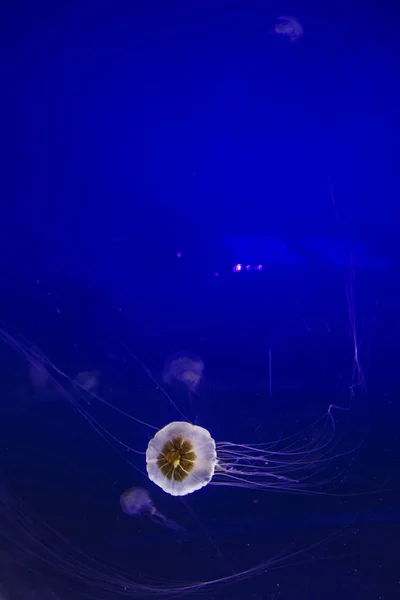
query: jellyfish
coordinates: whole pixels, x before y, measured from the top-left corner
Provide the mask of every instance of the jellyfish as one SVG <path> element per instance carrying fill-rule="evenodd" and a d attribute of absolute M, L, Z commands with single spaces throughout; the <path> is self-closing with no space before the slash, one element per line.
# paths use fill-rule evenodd
<path fill-rule="evenodd" d="M 90 391 L 96 391 L 98 387 L 99 379 L 99 371 L 82 371 L 84 372 L 79 372 L 76 376 L 74 381 L 84 389 Z"/>
<path fill-rule="evenodd" d="M 302 24 L 298 20 L 298 19 L 292 16 L 279 16 L 274 28 L 274 33 L 285 36 L 292 42 L 298 40 L 303 34 L 303 28 Z"/>
<path fill-rule="evenodd" d="M 185 352 L 181 352 L 171 355 L 165 362 L 162 378 L 164 383 L 171 385 L 175 383 L 185 387 L 188 391 L 193 393 L 196 392 L 199 385 L 203 377 L 204 365 L 203 361 L 198 357 Z"/>
<path fill-rule="evenodd" d="M 29 366 L 29 377 L 32 384 L 34 388 L 39 390 L 47 387 L 48 383 L 48 373 L 42 364 L 38 361 L 33 361 Z"/>
<path fill-rule="evenodd" d="M 196 411 L 193 400 L 194 395 L 198 395 L 197 390 L 203 378 L 204 364 L 202 360 L 198 357 L 185 352 L 179 352 L 168 357 L 165 363 L 162 375 L 163 382 L 169 385 L 187 392 L 188 398 L 189 413 L 193 421 L 197 422 L 198 417 Z"/>
<path fill-rule="evenodd" d="M 311 493 L 314 487 L 318 488 L 312 477 L 335 458 L 330 453 L 331 436 L 326 437 L 325 427 L 321 427 L 320 435 L 307 437 L 310 432 L 304 431 L 304 441 L 303 445 L 293 436 L 286 439 L 279 449 L 279 442 L 259 444 L 240 444 L 228 442 L 216 442 L 205 428 L 185 422 L 178 421 L 170 423 L 157 432 L 148 445 L 146 453 L 146 466 L 149 479 L 167 493 L 174 496 L 184 496 L 199 490 L 208 484 L 255 489 L 264 489 L 302 493 Z M 324 484 L 333 484 L 344 474 L 340 469 L 332 478 L 325 480 Z"/>
<path fill-rule="evenodd" d="M 181 496 L 198 490 L 207 485 L 213 477 L 217 460 L 216 445 L 209 432 L 202 427 L 185 422 L 172 422 L 160 430 L 149 442 L 146 453 L 146 465 L 149 478 L 166 492 L 174 496 Z"/>
<path fill-rule="evenodd" d="M 120 497 L 120 505 L 123 512 L 129 516 L 146 516 L 154 523 L 179 532 L 185 532 L 185 529 L 173 521 L 165 517 L 155 506 L 147 490 L 139 487 L 132 487 L 124 492 Z"/>
<path fill-rule="evenodd" d="M 51 384 L 49 380 L 49 375 L 47 370 L 40 360 L 33 360 L 29 365 L 29 378 L 35 394 L 35 398 L 43 402 L 54 400 L 54 389 L 52 389 Z"/>

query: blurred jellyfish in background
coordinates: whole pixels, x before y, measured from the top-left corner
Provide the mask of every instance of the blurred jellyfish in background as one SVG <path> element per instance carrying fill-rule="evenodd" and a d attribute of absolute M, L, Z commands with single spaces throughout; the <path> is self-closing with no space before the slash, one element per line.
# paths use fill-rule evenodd
<path fill-rule="evenodd" d="M 35 398 L 45 402 L 54 398 L 54 389 L 51 384 L 48 371 L 44 363 L 39 360 L 34 359 L 28 364 L 29 374 L 29 379 L 34 391 Z"/>
<path fill-rule="evenodd" d="M 279 35 L 283 35 L 288 38 L 292 42 L 298 40 L 303 34 L 303 26 L 295 17 L 291 16 L 279 16 L 275 25 L 274 29 L 274 33 Z"/>
<path fill-rule="evenodd" d="M 196 392 L 199 385 L 203 378 L 204 364 L 202 360 L 198 357 L 185 352 L 180 352 L 172 355 L 166 360 L 163 371 L 162 378 L 164 383 L 171 385 L 177 384 L 186 388 L 189 392 L 193 393 Z"/>
<path fill-rule="evenodd" d="M 99 371 L 85 371 L 77 374 L 74 380 L 82 389 L 87 391 L 96 392 L 98 388 L 99 378 Z"/>
<path fill-rule="evenodd" d="M 35 389 L 42 389 L 48 387 L 49 377 L 48 372 L 43 363 L 36 360 L 29 364 L 29 377 L 32 384 Z"/>
<path fill-rule="evenodd" d="M 189 406 L 189 410 L 191 414 L 191 420 L 196 422 L 198 418 L 193 407 L 193 395 L 198 394 L 197 390 L 203 378 L 204 364 L 200 358 L 186 352 L 179 352 L 168 357 L 165 363 L 162 375 L 162 379 L 165 384 L 172 386 L 178 390 L 180 389 L 188 393 Z"/>
<path fill-rule="evenodd" d="M 46 362 L 38 359 L 33 359 L 29 364 L 29 379 L 34 391 L 35 399 L 44 402 L 53 401 L 59 397 L 55 390 L 53 382 L 49 372 L 46 366 Z M 82 389 L 83 391 L 95 393 L 98 391 L 99 377 L 99 371 L 84 371 L 77 374 L 72 383 Z"/>
<path fill-rule="evenodd" d="M 132 487 L 124 492 L 120 497 L 120 505 L 123 512 L 129 516 L 144 516 L 149 518 L 154 523 L 179 532 L 185 532 L 185 529 L 173 521 L 170 520 L 160 513 L 153 503 L 153 502 L 147 490 L 139 487 Z"/>

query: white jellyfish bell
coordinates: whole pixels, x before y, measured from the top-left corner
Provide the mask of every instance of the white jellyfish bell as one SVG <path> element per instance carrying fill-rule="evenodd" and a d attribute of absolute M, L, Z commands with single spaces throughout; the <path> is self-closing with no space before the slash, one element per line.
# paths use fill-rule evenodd
<path fill-rule="evenodd" d="M 216 444 L 208 431 L 200 426 L 193 425 L 187 422 L 172 422 L 157 432 L 148 445 L 146 453 L 146 463 L 149 479 L 159 486 L 166 492 L 174 496 L 183 496 L 198 490 L 207 485 L 213 477 L 217 461 Z"/>

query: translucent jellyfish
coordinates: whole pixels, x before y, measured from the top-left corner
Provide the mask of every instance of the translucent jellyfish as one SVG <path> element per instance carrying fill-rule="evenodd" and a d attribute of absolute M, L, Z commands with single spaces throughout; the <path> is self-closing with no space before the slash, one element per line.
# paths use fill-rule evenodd
<path fill-rule="evenodd" d="M 343 474 L 343 470 L 335 471 L 333 476 L 316 481 L 312 477 L 317 475 L 336 458 L 347 455 L 351 451 L 340 454 L 332 454 L 333 430 L 330 434 L 326 428 L 326 423 L 315 430 L 316 435 L 310 435 L 311 431 L 304 430 L 301 437 L 292 436 L 281 442 L 276 442 L 253 445 L 227 442 L 215 442 L 208 431 L 200 426 L 178 421 L 170 423 L 156 433 L 149 443 L 146 452 L 146 463 L 149 479 L 169 494 L 176 496 L 183 496 L 199 490 L 208 484 L 255 489 L 266 489 L 302 493 L 324 493 L 324 486 L 334 486 Z"/>
<path fill-rule="evenodd" d="M 85 371 L 77 374 L 74 381 L 84 389 L 88 391 L 96 391 L 98 387 L 99 379 L 99 371 Z"/>
<path fill-rule="evenodd" d="M 29 376 L 31 383 L 35 389 L 35 390 L 39 390 L 46 389 L 49 384 L 49 380 L 48 373 L 45 367 L 38 361 L 33 361 L 29 366 Z"/>
<path fill-rule="evenodd" d="M 298 19 L 292 16 L 279 16 L 274 28 L 274 33 L 285 36 L 292 42 L 298 40 L 303 34 L 303 28 L 302 24 L 298 20 Z"/>
<path fill-rule="evenodd" d="M 33 388 L 36 400 L 43 402 L 53 401 L 55 398 L 55 393 L 50 381 L 48 372 L 44 364 L 39 360 L 33 360 L 29 365 L 29 379 Z"/>
<path fill-rule="evenodd" d="M 130 516 L 144 516 L 149 518 L 154 523 L 179 532 L 184 532 L 185 529 L 173 521 L 165 517 L 155 506 L 147 490 L 139 487 L 132 487 L 123 493 L 120 498 L 120 506 L 124 513 Z"/>
<path fill-rule="evenodd" d="M 185 422 L 173 422 L 158 431 L 149 443 L 146 454 L 147 473 L 150 479 L 168 493 L 174 496 L 182 496 L 200 489 L 209 483 L 213 476 L 217 460 L 216 445 L 208 431 L 201 427 Z"/>
<path fill-rule="evenodd" d="M 185 387 L 190 392 L 196 392 L 197 389 L 203 377 L 204 367 L 203 361 L 198 357 L 185 352 L 180 352 L 170 356 L 165 363 L 162 376 L 163 382 L 169 385 L 172 385 L 177 383 Z"/>

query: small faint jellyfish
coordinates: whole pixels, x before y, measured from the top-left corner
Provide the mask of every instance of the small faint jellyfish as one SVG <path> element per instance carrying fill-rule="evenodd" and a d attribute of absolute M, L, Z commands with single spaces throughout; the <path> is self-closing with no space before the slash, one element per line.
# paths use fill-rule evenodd
<path fill-rule="evenodd" d="M 45 363 L 38 359 L 33 358 L 29 365 L 29 379 L 33 389 L 35 400 L 43 403 L 56 401 L 57 397 L 51 379 L 50 375 Z"/>
<path fill-rule="evenodd" d="M 301 23 L 295 17 L 291 16 L 279 16 L 274 28 L 274 33 L 285 36 L 292 42 L 298 40 L 303 34 L 303 27 Z"/>
<path fill-rule="evenodd" d="M 132 487 L 124 492 L 120 497 L 120 505 L 124 513 L 130 516 L 146 516 L 154 523 L 179 532 L 184 532 L 185 529 L 173 521 L 168 519 L 161 513 L 158 510 L 153 503 L 147 490 L 139 487 Z"/>
<path fill-rule="evenodd" d="M 49 382 L 49 374 L 45 366 L 41 361 L 34 359 L 33 358 L 29 365 L 29 376 L 31 383 L 36 392 L 42 391 L 48 388 Z"/>
<path fill-rule="evenodd" d="M 41 361 L 34 358 L 29 365 L 29 377 L 36 396 L 41 401 L 46 401 L 53 400 L 57 397 L 53 379 L 48 370 L 46 361 Z M 98 371 L 85 371 L 77 374 L 72 383 L 77 385 L 84 391 L 91 393 L 95 393 L 98 389 L 99 373 Z"/>
<path fill-rule="evenodd" d="M 163 371 L 162 378 L 164 383 L 171 385 L 177 384 L 185 387 L 190 393 L 195 393 L 203 377 L 204 365 L 203 361 L 198 357 L 185 352 L 180 352 L 172 355 L 166 360 Z"/>
<path fill-rule="evenodd" d="M 99 375 L 99 371 L 85 371 L 77 374 L 74 380 L 83 390 L 88 391 L 94 392 L 98 389 Z"/>

